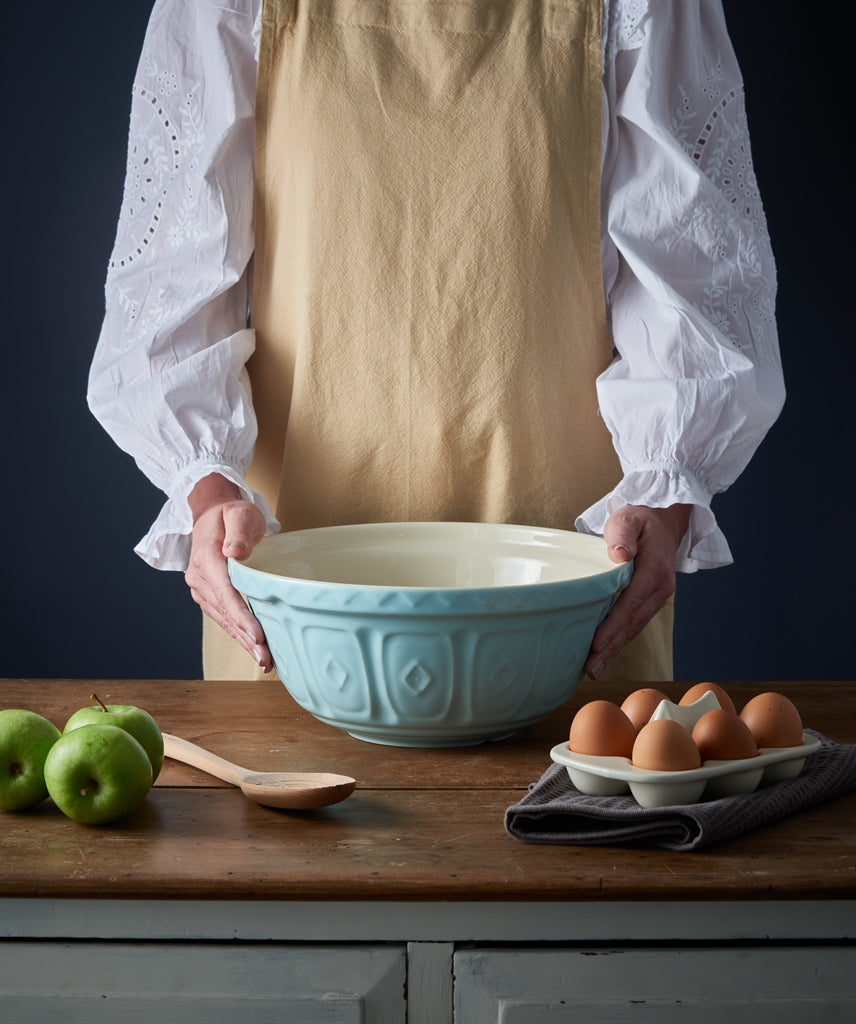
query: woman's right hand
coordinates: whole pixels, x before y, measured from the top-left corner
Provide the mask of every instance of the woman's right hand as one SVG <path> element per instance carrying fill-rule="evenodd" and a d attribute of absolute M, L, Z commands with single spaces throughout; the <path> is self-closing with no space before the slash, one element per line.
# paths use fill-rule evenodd
<path fill-rule="evenodd" d="M 265 534 L 266 526 L 264 516 L 256 506 L 242 499 L 236 486 L 218 474 L 211 474 L 198 482 L 188 497 L 194 521 L 191 539 L 191 553 L 185 577 L 193 598 L 206 614 L 232 637 L 255 659 L 266 673 L 273 669 L 273 660 L 261 626 L 231 582 L 227 566 L 227 558 L 245 559 Z"/>

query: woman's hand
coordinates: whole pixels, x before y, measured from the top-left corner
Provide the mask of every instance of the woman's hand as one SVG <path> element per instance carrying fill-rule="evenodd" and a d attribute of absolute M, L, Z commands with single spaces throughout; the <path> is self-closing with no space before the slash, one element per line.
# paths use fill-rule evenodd
<path fill-rule="evenodd" d="M 594 635 L 592 646 L 585 664 L 585 670 L 592 679 L 596 679 L 611 659 L 643 629 L 674 592 L 676 554 L 688 527 L 691 510 L 690 505 L 674 505 L 667 508 L 652 508 L 644 506 L 625 506 L 607 520 L 604 531 L 609 557 L 617 563 L 635 559 L 633 576 Z"/>
<path fill-rule="evenodd" d="M 188 499 L 194 522 L 191 541 L 191 554 L 185 577 L 193 598 L 207 615 L 230 635 L 255 659 L 266 673 L 272 669 L 273 661 L 261 626 L 231 582 L 228 573 L 227 558 L 245 559 L 265 534 L 266 524 L 261 511 L 251 503 L 241 499 L 238 488 L 219 474 L 213 474 L 197 482 Z"/>

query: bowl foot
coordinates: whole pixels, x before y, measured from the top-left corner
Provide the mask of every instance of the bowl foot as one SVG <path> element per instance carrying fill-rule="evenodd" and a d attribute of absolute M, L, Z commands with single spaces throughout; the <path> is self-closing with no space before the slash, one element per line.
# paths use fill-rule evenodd
<path fill-rule="evenodd" d="M 393 737 L 375 732 L 347 729 L 347 733 L 354 738 L 362 741 L 381 745 L 414 748 L 447 748 L 477 745 L 489 742 L 495 742 L 503 740 L 513 735 L 516 729 L 495 734 L 473 736 L 469 737 L 449 738 L 431 736 Z"/>

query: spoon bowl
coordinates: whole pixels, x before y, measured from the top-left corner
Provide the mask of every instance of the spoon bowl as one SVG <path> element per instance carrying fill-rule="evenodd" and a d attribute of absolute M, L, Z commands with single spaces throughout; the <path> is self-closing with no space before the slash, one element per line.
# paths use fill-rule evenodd
<path fill-rule="evenodd" d="M 357 783 L 352 777 L 330 773 L 296 772 L 270 772 L 252 771 L 237 765 L 191 742 L 168 733 L 163 733 L 165 756 L 197 768 L 240 789 L 250 800 L 265 806 L 283 809 L 301 810 L 323 807 L 342 801 L 352 793 Z"/>

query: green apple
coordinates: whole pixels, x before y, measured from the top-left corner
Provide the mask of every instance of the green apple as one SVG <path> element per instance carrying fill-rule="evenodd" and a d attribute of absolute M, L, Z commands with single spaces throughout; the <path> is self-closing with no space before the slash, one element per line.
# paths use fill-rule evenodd
<path fill-rule="evenodd" d="M 49 751 L 61 734 L 59 729 L 46 718 L 34 711 L 10 708 L 0 711 L 0 808 L 7 810 L 22 810 L 34 806 L 47 798 L 48 792 L 44 778 L 44 764 Z"/>
<path fill-rule="evenodd" d="M 164 755 L 164 746 L 161 732 L 154 718 L 144 710 L 138 707 L 127 705 L 104 705 L 94 693 L 91 699 L 99 706 L 88 706 L 80 709 L 71 716 L 66 723 L 63 732 L 67 733 L 84 725 L 93 724 L 111 724 L 122 728 L 129 733 L 141 744 L 148 755 L 152 766 L 153 780 L 157 779 L 162 767 Z"/>
<path fill-rule="evenodd" d="M 152 766 L 145 749 L 128 731 L 106 723 L 84 725 L 62 734 L 49 751 L 44 768 L 44 777 L 50 797 L 63 813 L 73 820 L 88 824 L 104 824 L 126 816 L 139 807 L 150 791 L 153 780 Z"/>

